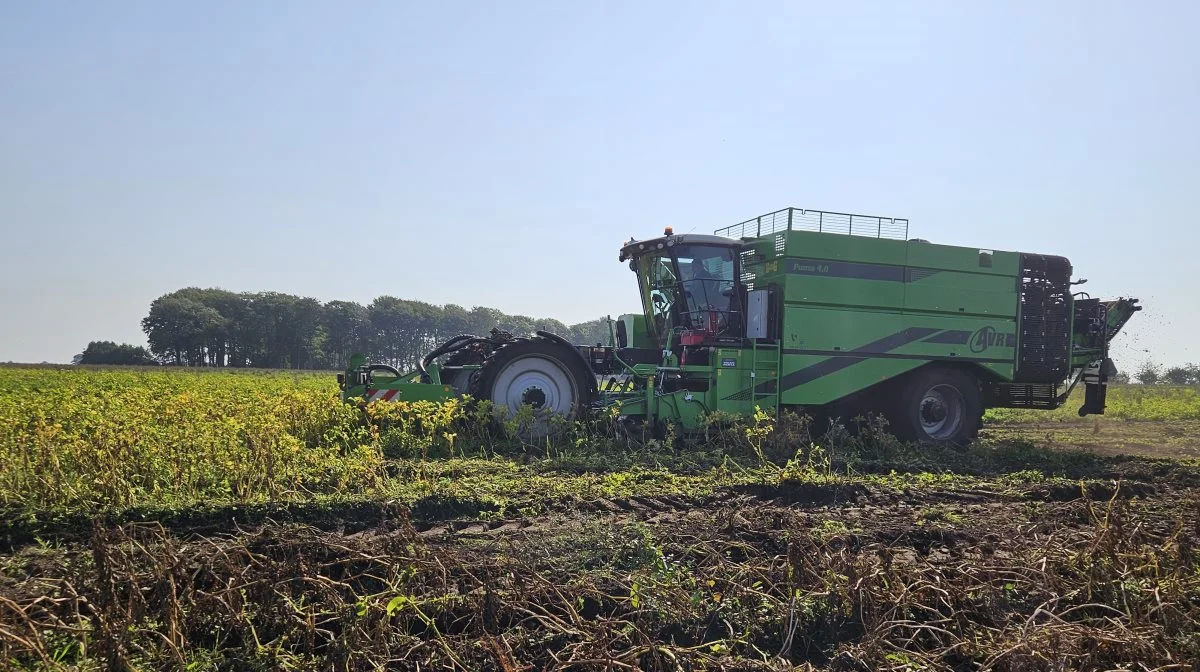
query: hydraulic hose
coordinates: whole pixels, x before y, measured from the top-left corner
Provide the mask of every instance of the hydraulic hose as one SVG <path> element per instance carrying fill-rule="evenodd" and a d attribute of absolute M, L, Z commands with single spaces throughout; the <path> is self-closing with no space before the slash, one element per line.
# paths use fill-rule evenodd
<path fill-rule="evenodd" d="M 474 342 L 482 339 L 470 334 L 461 334 L 451 338 L 435 349 L 418 361 L 418 368 L 420 372 L 422 382 L 429 382 L 430 377 L 428 373 L 427 367 L 435 359 L 440 356 L 454 352 Z"/>
<path fill-rule="evenodd" d="M 471 334 L 461 334 L 451 338 L 418 361 L 418 367 L 422 382 L 429 382 L 428 367 L 437 357 L 455 352 L 475 343 L 487 343 L 498 347 L 508 342 L 521 339 L 515 339 L 500 337 L 493 329 L 493 335 L 489 337 L 481 337 Z M 565 340 L 551 334 L 546 335 L 569 345 Z M 541 335 L 545 332 L 537 332 Z"/>

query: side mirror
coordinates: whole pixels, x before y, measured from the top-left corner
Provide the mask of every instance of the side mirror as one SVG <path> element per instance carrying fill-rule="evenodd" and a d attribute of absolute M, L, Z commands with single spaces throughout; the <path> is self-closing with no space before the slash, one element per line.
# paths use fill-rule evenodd
<path fill-rule="evenodd" d="M 617 322 L 616 327 L 616 336 L 617 346 L 622 349 L 628 347 L 628 333 L 626 323 L 622 320 Z"/>
<path fill-rule="evenodd" d="M 345 387 L 346 378 L 344 373 L 337 373 L 337 381 L 339 388 L 344 389 Z"/>

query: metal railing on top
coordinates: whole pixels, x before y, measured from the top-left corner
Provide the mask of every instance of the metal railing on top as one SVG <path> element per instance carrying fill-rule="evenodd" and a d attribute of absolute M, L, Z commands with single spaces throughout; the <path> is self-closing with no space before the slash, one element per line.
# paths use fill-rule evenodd
<path fill-rule="evenodd" d="M 798 230 L 905 240 L 908 238 L 908 219 L 902 219 L 793 208 L 787 208 L 730 226 L 717 229 L 714 234 L 734 238 L 755 238 L 783 231 Z"/>

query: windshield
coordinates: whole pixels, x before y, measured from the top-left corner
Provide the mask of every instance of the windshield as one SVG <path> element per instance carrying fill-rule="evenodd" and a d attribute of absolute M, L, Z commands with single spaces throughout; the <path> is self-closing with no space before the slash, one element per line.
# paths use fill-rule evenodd
<path fill-rule="evenodd" d="M 735 295 L 735 250 L 728 247 L 709 245 L 678 245 L 660 254 L 643 256 L 638 259 L 638 271 L 649 328 L 657 339 L 675 328 L 704 331 L 714 334 L 726 333 L 740 324 L 740 311 Z"/>
<path fill-rule="evenodd" d="M 678 280 L 672 260 L 667 255 L 645 255 L 637 259 L 637 269 L 642 292 L 643 303 L 648 320 L 647 325 L 651 335 L 661 342 L 661 337 L 681 322 L 676 307 L 678 300 Z"/>

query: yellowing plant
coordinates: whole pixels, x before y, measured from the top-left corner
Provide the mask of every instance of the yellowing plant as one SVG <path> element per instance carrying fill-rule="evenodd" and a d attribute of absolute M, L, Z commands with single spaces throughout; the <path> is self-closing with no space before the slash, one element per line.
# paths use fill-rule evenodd
<path fill-rule="evenodd" d="M 35 509 L 62 507 L 104 509 L 217 500 L 256 501 L 309 497 L 314 493 L 364 489 L 378 482 L 384 461 L 359 410 L 339 401 L 331 379 L 310 375 L 215 372 L 0 368 L 0 504 Z"/>

